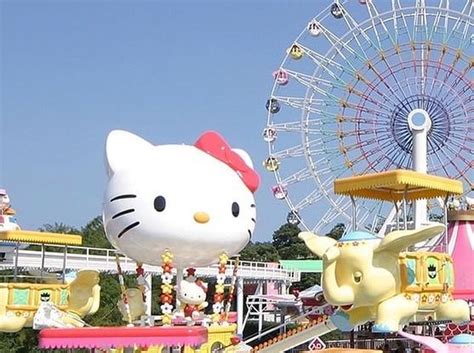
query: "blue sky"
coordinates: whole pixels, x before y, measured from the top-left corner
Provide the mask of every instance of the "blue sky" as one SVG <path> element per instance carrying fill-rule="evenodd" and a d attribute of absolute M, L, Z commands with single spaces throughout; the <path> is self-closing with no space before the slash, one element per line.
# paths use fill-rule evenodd
<path fill-rule="evenodd" d="M 271 91 L 273 82 L 271 74 L 280 64 L 287 48 L 314 15 L 326 7 L 330 1 L 31 1 L 5 1 L 0 2 L 1 14 L 1 77 L 0 186 L 8 189 L 21 226 L 26 229 L 35 229 L 46 223 L 60 222 L 81 227 L 100 213 L 106 181 L 103 157 L 105 139 L 108 132 L 114 129 L 130 130 L 156 144 L 175 143 L 193 143 L 202 131 L 211 129 L 219 131 L 234 146 L 248 150 L 261 177 L 263 183 L 257 193 L 258 219 L 255 240 L 269 241 L 274 230 L 284 223 L 287 212 L 286 205 L 274 199 L 269 190 L 274 181 L 273 176 L 264 170 L 261 163 L 267 156 L 267 146 L 260 136 L 266 122 L 265 102 Z"/>

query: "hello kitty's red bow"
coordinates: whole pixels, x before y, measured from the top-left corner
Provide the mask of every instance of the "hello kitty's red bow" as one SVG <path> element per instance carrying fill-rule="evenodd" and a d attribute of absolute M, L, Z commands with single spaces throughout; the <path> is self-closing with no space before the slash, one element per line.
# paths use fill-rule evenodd
<path fill-rule="evenodd" d="M 235 170 L 249 190 L 253 193 L 257 190 L 260 181 L 257 173 L 252 168 L 247 165 L 240 155 L 233 151 L 221 135 L 213 131 L 208 131 L 199 137 L 194 146 L 207 153 L 226 164 Z"/>

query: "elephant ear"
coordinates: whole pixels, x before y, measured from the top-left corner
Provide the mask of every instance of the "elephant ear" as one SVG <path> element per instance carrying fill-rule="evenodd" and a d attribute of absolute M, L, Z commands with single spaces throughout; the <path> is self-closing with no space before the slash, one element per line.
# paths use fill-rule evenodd
<path fill-rule="evenodd" d="M 327 236 L 318 236 L 311 232 L 300 232 L 298 237 L 304 241 L 306 245 L 310 250 L 312 252 L 316 255 L 321 258 L 325 255 L 327 251 L 335 245 L 337 241 Z"/>
<path fill-rule="evenodd" d="M 413 230 L 409 230 L 395 231 L 390 233 L 383 238 L 378 247 L 374 250 L 375 252 L 384 251 L 389 251 L 393 252 L 398 253 L 402 251 L 411 245 L 413 245 L 419 242 L 427 240 L 436 236 L 440 234 L 445 231 L 445 226 L 441 224 L 436 224 L 420 228 Z"/>
<path fill-rule="evenodd" d="M 420 343 L 430 349 L 438 353 L 447 353 L 448 351 L 447 345 L 444 344 L 439 340 L 433 337 L 420 336 L 411 334 L 408 333 L 400 330 L 398 333 L 401 336 L 412 340 L 418 343 Z"/>

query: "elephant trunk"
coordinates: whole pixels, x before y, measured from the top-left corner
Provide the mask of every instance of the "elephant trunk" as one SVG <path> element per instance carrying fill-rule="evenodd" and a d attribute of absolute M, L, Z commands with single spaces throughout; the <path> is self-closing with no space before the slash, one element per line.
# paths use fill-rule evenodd
<path fill-rule="evenodd" d="M 333 262 L 326 263 L 324 267 L 325 268 L 322 277 L 323 289 L 325 297 L 329 304 L 336 305 L 348 305 L 354 303 L 354 292 L 350 286 L 341 286 L 337 283 L 336 272 L 336 261 L 331 261 Z M 326 258 L 324 261 L 327 262 Z"/>

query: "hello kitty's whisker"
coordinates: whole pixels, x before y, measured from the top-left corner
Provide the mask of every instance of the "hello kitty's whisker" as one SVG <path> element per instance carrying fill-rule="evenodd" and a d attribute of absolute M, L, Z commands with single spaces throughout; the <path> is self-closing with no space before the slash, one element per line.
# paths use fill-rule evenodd
<path fill-rule="evenodd" d="M 256 223 L 256 219 L 255 218 L 251 218 L 251 220 L 255 223 Z"/>
<path fill-rule="evenodd" d="M 119 238 L 125 234 L 126 232 L 139 225 L 141 223 L 138 221 L 136 222 L 135 222 L 131 224 L 126 227 L 119 233 L 117 237 Z"/>
<path fill-rule="evenodd" d="M 253 237 L 252 236 L 252 233 L 250 229 L 248 229 L 249 238 Z"/>
<path fill-rule="evenodd" d="M 122 199 L 132 198 L 136 198 L 137 196 L 133 194 L 121 194 L 123 195 L 119 195 L 111 199 L 110 202 L 111 202 Z"/>
<path fill-rule="evenodd" d="M 112 219 L 114 219 L 123 215 L 130 213 L 135 212 L 135 209 L 128 209 L 123 211 L 122 211 L 118 213 L 113 216 L 112 215 Z"/>

